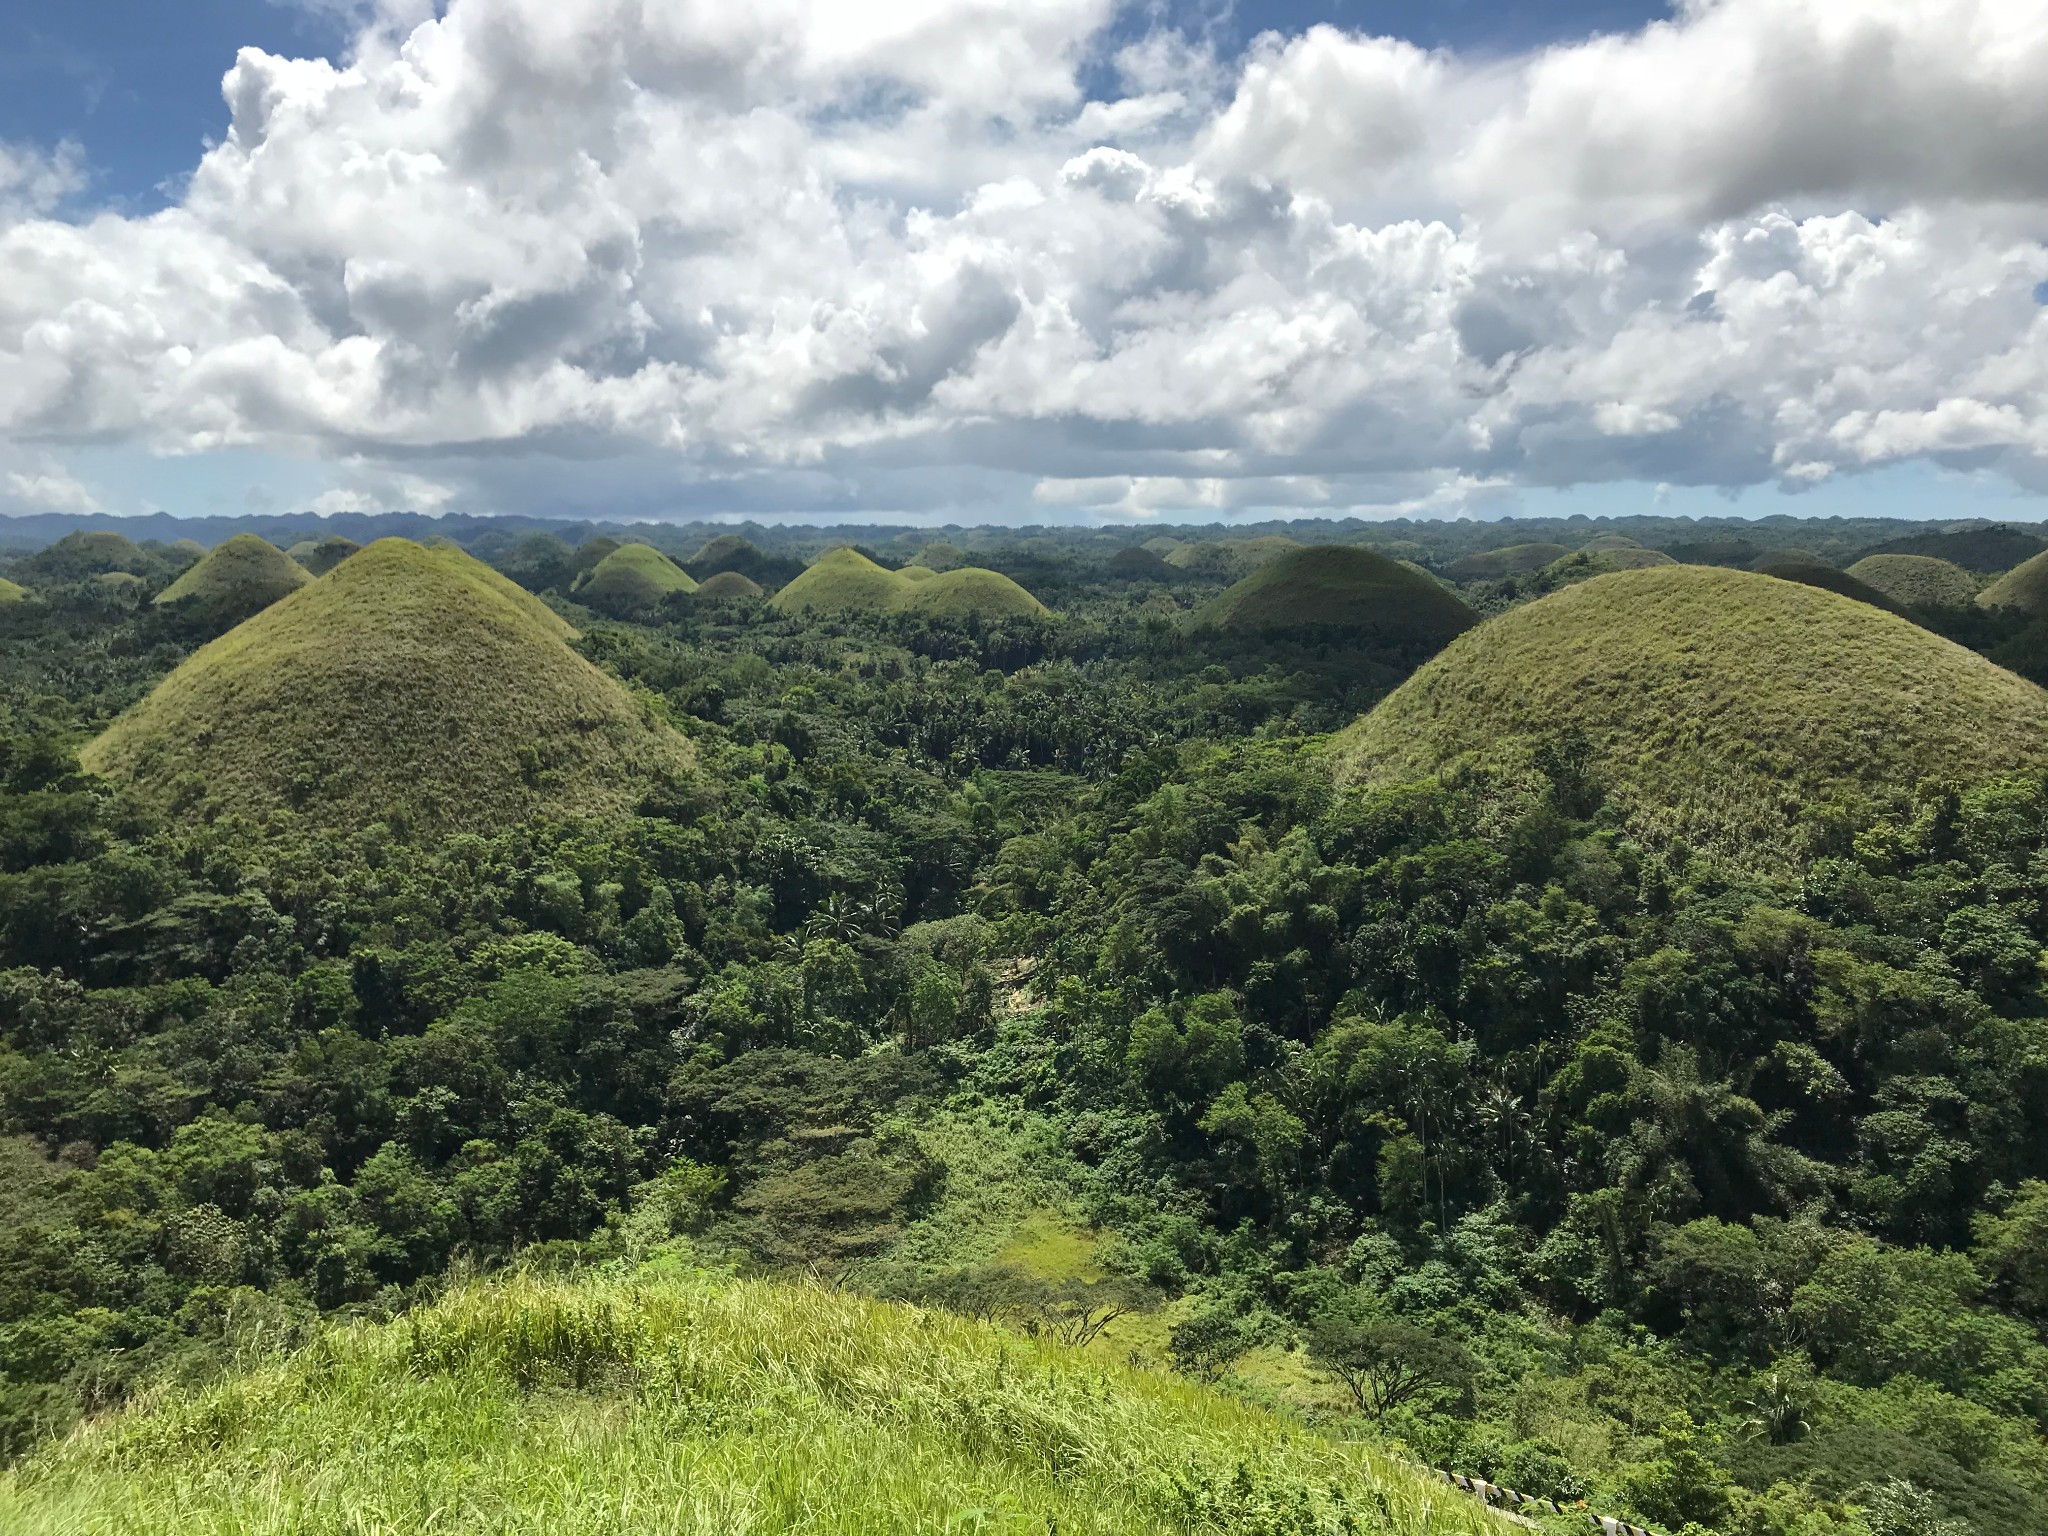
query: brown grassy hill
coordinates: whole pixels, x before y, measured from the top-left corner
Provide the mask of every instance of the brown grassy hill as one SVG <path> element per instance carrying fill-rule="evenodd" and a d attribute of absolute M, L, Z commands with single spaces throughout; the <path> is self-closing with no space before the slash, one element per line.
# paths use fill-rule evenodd
<path fill-rule="evenodd" d="M 839 547 L 825 553 L 775 595 L 771 605 L 781 613 L 914 612 L 959 618 L 973 613 L 982 617 L 1041 615 L 1049 612 L 1036 598 L 1006 575 L 970 566 L 936 574 L 918 569 L 907 572 L 891 571 L 851 547 Z"/>
<path fill-rule="evenodd" d="M 758 583 L 737 571 L 728 570 L 716 573 L 699 585 L 696 596 L 702 600 L 758 600 L 765 595 L 764 590 Z"/>
<path fill-rule="evenodd" d="M 690 748 L 619 685 L 569 648 L 569 626 L 542 603 L 459 550 L 385 538 L 198 651 L 80 754 L 88 770 L 118 781 L 167 814 L 262 818 L 290 809 L 309 827 L 343 829 L 383 820 L 416 832 L 496 829 L 533 816 L 624 809 L 655 780 L 687 766 Z"/>
<path fill-rule="evenodd" d="M 1765 864 L 1790 857 L 1794 807 L 1836 796 L 1886 796 L 1931 775 L 1971 780 L 2048 768 L 2048 693 L 1965 649 L 1880 609 L 1802 584 L 1720 569 L 1682 565 L 1619 573 L 1584 582 L 1503 614 L 1458 639 L 1340 738 L 1334 752 L 1341 778 L 1383 783 L 1424 777 L 1464 760 L 1517 762 L 1537 743 L 1563 732 L 1583 732 L 1592 768 L 1644 836 L 1684 835 Z"/>

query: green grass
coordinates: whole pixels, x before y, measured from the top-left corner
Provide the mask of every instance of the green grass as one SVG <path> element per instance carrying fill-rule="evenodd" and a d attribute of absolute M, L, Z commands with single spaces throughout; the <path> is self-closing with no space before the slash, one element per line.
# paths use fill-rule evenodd
<path fill-rule="evenodd" d="M 1975 602 L 1979 584 L 1969 572 L 1947 560 L 1929 556 L 1906 554 L 1883 554 L 1864 557 L 1847 568 L 1846 574 L 1872 588 L 1904 609 L 1966 607 Z"/>
<path fill-rule="evenodd" d="M 1750 860 L 1780 862 L 1795 806 L 1845 795 L 1881 796 L 1931 776 L 1973 781 L 2048 766 L 2048 692 L 1883 610 L 1801 584 L 1716 568 L 1680 566 L 1602 576 L 1501 615 L 1458 639 L 1335 742 L 1337 771 L 1348 781 L 1390 782 L 1422 778 L 1466 759 L 1515 761 L 1533 743 L 1572 727 L 1584 733 L 1592 767 L 1640 830 L 1698 838 Z"/>
<path fill-rule="evenodd" d="M 1371 550 L 1351 546 L 1321 545 L 1296 549 L 1264 565 L 1194 611 L 1190 626 L 1249 632 L 1334 628 L 1376 633 L 1390 643 L 1440 646 L 1476 622 L 1476 616 L 1460 599 L 1425 574 Z"/>
<path fill-rule="evenodd" d="M 315 828 L 397 821 L 419 830 L 487 830 L 546 812 L 603 812 L 631 804 L 652 778 L 688 762 L 688 745 L 565 643 L 574 631 L 543 603 L 459 550 L 386 538 L 198 651 L 80 754 L 83 764 L 173 814 L 265 816 L 291 810 Z"/>
<path fill-rule="evenodd" d="M 50 580 L 73 581 L 104 573 L 148 574 L 156 567 L 148 554 L 123 534 L 112 530 L 80 530 L 69 534 L 29 558 L 25 565 Z"/>
<path fill-rule="evenodd" d="M 1903 613 L 1901 606 L 1875 588 L 1807 552 L 1787 550 L 1768 553 L 1754 562 L 1751 568 L 1757 573 L 1829 591 L 1895 613 Z"/>
<path fill-rule="evenodd" d="M 333 1323 L 306 1350 L 195 1390 L 169 1391 L 82 1428 L 0 1479 L 0 1529 L 24 1536 L 745 1536 L 895 1536 L 899 1533 L 1266 1533 L 1293 1536 L 1352 1529 L 1402 1536 L 1504 1534 L 1507 1522 L 1413 1468 L 1181 1380 L 948 1316 L 801 1285 L 708 1276 L 671 1261 L 664 1272 L 580 1283 L 519 1278 L 471 1286 L 394 1323 Z"/>
<path fill-rule="evenodd" d="M 577 582 L 573 596 L 592 607 L 610 610 L 638 610 L 651 608 L 673 592 L 695 592 L 699 586 L 695 579 L 656 549 L 638 542 L 622 545 L 604 557 Z"/>
<path fill-rule="evenodd" d="M 699 585 L 697 595 L 703 599 L 760 599 L 764 594 L 764 589 L 755 581 L 737 571 L 726 570 L 713 575 Z"/>
<path fill-rule="evenodd" d="M 305 568 L 274 546 L 252 534 L 236 534 L 214 548 L 156 597 L 156 604 L 206 614 L 225 624 L 237 623 L 304 586 L 314 579 Z"/>
<path fill-rule="evenodd" d="M 1275 535 L 1242 540 L 1177 544 L 1169 550 L 1158 550 L 1156 543 L 1147 544 L 1177 569 L 1191 574 L 1226 579 L 1236 579 L 1302 547 L 1296 540 Z"/>
<path fill-rule="evenodd" d="M 727 569 L 744 568 L 748 562 L 762 558 L 762 550 L 742 536 L 734 534 L 721 534 L 708 539 L 686 563 L 700 569 L 710 569 L 714 574 Z"/>
<path fill-rule="evenodd" d="M 287 555 L 316 577 L 324 574 L 361 549 L 361 545 L 352 540 L 337 535 L 316 541 L 310 539 L 299 542 L 286 551 Z"/>
<path fill-rule="evenodd" d="M 1454 581 L 1461 584 L 1484 580 L 1498 580 L 1508 576 L 1531 573 L 1538 571 L 1573 552 L 1563 546 L 1551 543 L 1532 542 L 1472 553 L 1451 562 L 1446 568 L 1446 574 Z"/>
<path fill-rule="evenodd" d="M 1597 549 L 1585 549 L 1566 556 L 1546 567 L 1541 574 L 1543 585 L 1539 590 L 1551 590 L 1617 571 L 1653 568 L 1677 563 L 1661 552 L 1631 545 L 1614 545 Z"/>
<path fill-rule="evenodd" d="M 0 605 L 5 605 L 23 602 L 31 599 L 32 593 L 26 588 L 10 580 L 0 577 Z"/>
<path fill-rule="evenodd" d="M 1619 533 L 1605 533 L 1594 536 L 1581 545 L 1580 550 L 1587 553 L 1595 553 L 1644 548 L 1638 541 Z"/>
<path fill-rule="evenodd" d="M 2048 614 L 2048 551 L 2043 551 L 2008 571 L 1984 589 L 1976 600 L 1987 608 L 2010 607 L 2035 615 Z"/>
<path fill-rule="evenodd" d="M 913 612 L 959 617 L 972 613 L 985 617 L 1043 615 L 1049 610 L 1011 578 L 975 566 L 928 574 L 922 579 L 886 569 L 848 546 L 826 552 L 777 593 L 771 604 L 780 612 Z"/>

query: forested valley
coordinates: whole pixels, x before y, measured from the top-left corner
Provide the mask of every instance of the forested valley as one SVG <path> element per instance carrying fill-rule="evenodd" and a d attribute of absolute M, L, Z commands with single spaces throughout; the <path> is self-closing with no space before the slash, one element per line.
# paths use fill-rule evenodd
<path fill-rule="evenodd" d="M 727 540 L 729 583 L 676 547 L 689 588 L 592 590 L 602 547 L 468 530 L 461 542 L 575 628 L 573 648 L 683 744 L 623 808 L 548 799 L 577 765 L 533 744 L 517 816 L 448 830 L 406 810 L 323 819 L 312 782 L 261 817 L 218 803 L 211 771 L 145 793 L 78 755 L 235 615 L 152 600 L 193 557 L 156 544 L 133 572 L 64 543 L 8 567 L 30 599 L 0 607 L 0 1451 L 18 1460 L 159 1382 L 201 1383 L 312 1339 L 325 1317 L 402 1318 L 469 1276 L 611 1274 L 654 1263 L 777 1276 L 1003 1325 L 1198 1382 L 1407 1457 L 1678 1534 L 1881 1536 L 2048 1529 L 2048 762 L 1989 741 L 1985 769 L 1813 777 L 1804 764 L 1886 749 L 1767 697 L 1772 736 L 1731 749 L 1770 788 L 1731 790 L 1661 766 L 1689 747 L 1554 710 L 1511 744 L 1429 771 L 1351 770 L 1352 728 L 1448 639 L 1385 625 L 1188 622 L 1244 576 L 1225 556 L 1146 560 L 1098 540 L 975 545 L 1047 612 L 921 599 L 917 541 L 867 548 L 896 584 L 872 605 L 775 606 L 817 549 Z M 1641 566 L 1576 552 L 1596 526 L 1553 553 L 1453 571 L 1485 547 L 1386 550 L 1496 633 L 1514 619 L 1694 571 L 1789 592 L 1996 688 L 2027 688 L 2034 619 L 2022 606 L 1870 604 L 1681 546 Z M 1841 562 L 1898 531 L 1791 527 L 1775 536 Z M 1708 650 L 1686 652 L 1686 691 L 1777 686 Z M 450 674 L 465 721 L 512 717 L 520 689 Z M 1842 686 L 1950 689 L 1891 662 Z M 331 701 L 313 690 L 278 734 L 327 732 Z M 378 544 L 282 601 L 307 602 Z M 212 759 L 208 722 L 175 748 Z"/>

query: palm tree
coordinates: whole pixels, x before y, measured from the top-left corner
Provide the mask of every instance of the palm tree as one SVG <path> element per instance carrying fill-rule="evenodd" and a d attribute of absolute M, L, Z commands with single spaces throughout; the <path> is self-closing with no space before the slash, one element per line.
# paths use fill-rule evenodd
<path fill-rule="evenodd" d="M 1758 1387 L 1746 1406 L 1748 1413 L 1744 1423 L 1745 1431 L 1754 1438 L 1763 1439 L 1774 1445 L 1790 1444 L 1802 1440 L 1811 1429 L 1804 1415 L 1804 1406 L 1781 1373 L 1773 1372 Z"/>

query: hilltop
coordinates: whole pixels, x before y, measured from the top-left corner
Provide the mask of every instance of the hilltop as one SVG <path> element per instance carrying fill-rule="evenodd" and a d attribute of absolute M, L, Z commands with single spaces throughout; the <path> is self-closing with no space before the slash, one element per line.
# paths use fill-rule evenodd
<path fill-rule="evenodd" d="M 610 810 L 630 804 L 652 778 L 688 762 L 687 744 L 648 717 L 624 689 L 569 648 L 570 627 L 541 602 L 463 552 L 385 538 L 195 653 L 80 754 L 88 770 L 128 785 L 145 801 L 178 814 L 261 816 L 290 808 L 314 826 L 341 827 L 391 820 L 426 830 L 493 828 L 539 814 Z"/>
<path fill-rule="evenodd" d="M 1947 560 L 1924 555 L 1904 554 L 1869 555 L 1848 567 L 1846 574 L 1875 590 L 1899 606 L 1910 609 L 1967 607 L 1976 601 L 1978 584 L 1969 572 Z"/>
<path fill-rule="evenodd" d="M 1465 757 L 1509 761 L 1559 733 L 1583 733 L 1590 769 L 1643 829 L 1698 835 L 1769 858 L 1786 837 L 1788 802 L 1822 803 L 1845 794 L 1886 795 L 1936 775 L 1971 781 L 2048 765 L 2048 694 L 1976 655 L 1880 609 L 1802 584 L 1706 567 L 1667 567 L 1598 577 L 1504 614 L 1461 637 L 1337 740 L 1335 761 L 1344 780 L 1383 782 L 1427 776 Z"/>
<path fill-rule="evenodd" d="M 1181 576 L 1183 572 L 1170 564 L 1155 551 L 1141 545 L 1127 547 L 1116 552 L 1106 563 L 1107 573 L 1117 579 L 1170 581 Z"/>
<path fill-rule="evenodd" d="M 1110 1536 L 1197 1531 L 1428 1530 L 1446 1536 L 1507 1532 L 1507 1521 L 1410 1467 L 1205 1388 L 946 1314 L 873 1302 L 811 1285 L 724 1279 L 677 1268 L 675 1274 L 579 1283 L 518 1279 L 469 1286 L 390 1324 L 333 1322 L 299 1353 L 92 1423 L 0 1480 L 0 1525 L 14 1533 L 337 1530 L 417 1531 L 453 1536 L 820 1532 L 1023 1531 Z"/>
<path fill-rule="evenodd" d="M 1519 544 L 1470 554 L 1451 562 L 1444 572 L 1452 581 L 1462 584 L 1483 580 L 1497 580 L 1505 577 L 1538 571 L 1573 553 L 1569 548 L 1553 543 L 1536 542 Z"/>
<path fill-rule="evenodd" d="M 701 583 L 712 576 L 732 571 L 765 588 L 779 587 L 802 573 L 804 567 L 802 562 L 784 554 L 770 554 L 738 534 L 721 534 L 708 539 L 683 566 Z"/>
<path fill-rule="evenodd" d="M 308 539 L 293 545 L 286 553 L 314 576 L 322 576 L 363 547 L 353 540 L 337 535 L 316 541 Z"/>
<path fill-rule="evenodd" d="M 1978 603 L 1987 608 L 2010 608 L 2038 616 L 2048 614 L 2048 550 L 2044 550 L 2008 571 L 1984 589 L 1977 597 Z"/>
<path fill-rule="evenodd" d="M 760 599 L 765 595 L 764 590 L 757 582 L 737 571 L 727 570 L 714 574 L 698 586 L 696 595 L 701 599 L 714 600 L 737 599 Z"/>
<path fill-rule="evenodd" d="M 1769 553 L 1757 560 L 1750 567 L 1757 573 L 1829 591 L 1895 613 L 1902 613 L 1901 606 L 1875 588 L 1807 552 L 1793 550 Z"/>
<path fill-rule="evenodd" d="M 630 543 L 613 550 L 576 582 L 572 595 L 591 607 L 611 612 L 636 612 L 654 607 L 671 594 L 695 592 L 699 587 L 695 579 L 657 550 L 645 544 Z"/>
<path fill-rule="evenodd" d="M 104 574 L 150 575 L 158 566 L 147 553 L 125 535 L 113 530 L 80 530 L 67 535 L 25 560 L 24 567 L 36 575 L 50 581 L 76 581 Z"/>
<path fill-rule="evenodd" d="M 1327 628 L 1370 632 L 1390 644 L 1440 646 L 1475 623 L 1477 617 L 1462 601 L 1429 576 L 1366 548 L 1327 545 L 1299 548 L 1268 563 L 1194 611 L 1190 626 L 1249 632 Z"/>
<path fill-rule="evenodd" d="M 1865 551 L 1866 555 L 1911 554 L 1942 559 L 1981 575 L 2007 571 L 2048 548 L 2048 543 L 2038 535 L 2002 525 L 1981 528 L 1916 534 L 1883 542 Z"/>
<path fill-rule="evenodd" d="M 1049 612 L 1042 603 L 1006 575 L 980 568 L 964 567 L 942 573 L 921 570 L 891 571 L 849 546 L 827 551 L 779 592 L 771 603 L 779 612 L 913 612 L 956 617 L 974 614 L 984 617 L 1035 616 Z"/>
<path fill-rule="evenodd" d="M 183 611 L 222 627 L 235 625 L 309 583 L 313 578 L 305 568 L 269 543 L 251 534 L 237 534 L 207 553 L 154 599 L 158 605 Z"/>

